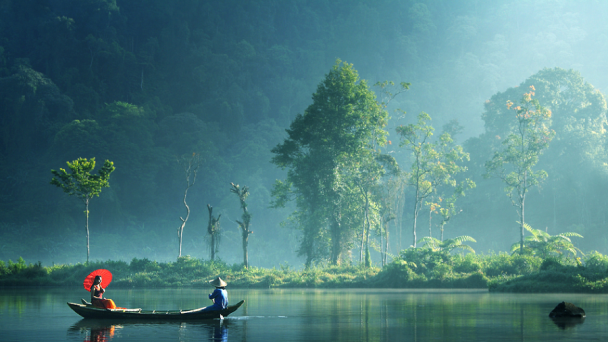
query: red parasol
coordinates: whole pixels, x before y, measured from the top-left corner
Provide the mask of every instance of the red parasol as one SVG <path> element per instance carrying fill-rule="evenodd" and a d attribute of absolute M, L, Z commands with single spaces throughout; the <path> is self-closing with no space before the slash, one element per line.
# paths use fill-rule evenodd
<path fill-rule="evenodd" d="M 95 277 L 98 275 L 102 277 L 102 279 L 101 286 L 105 288 L 109 285 L 112 280 L 112 276 L 111 272 L 105 269 L 99 269 L 90 273 L 85 279 L 83 285 L 85 289 L 85 290 L 90 291 L 90 289 L 94 282 Z"/>

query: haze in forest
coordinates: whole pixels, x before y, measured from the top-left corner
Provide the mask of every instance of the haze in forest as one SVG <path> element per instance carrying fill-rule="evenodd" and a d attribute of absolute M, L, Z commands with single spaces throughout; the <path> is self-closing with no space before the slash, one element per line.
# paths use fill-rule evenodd
<path fill-rule="evenodd" d="M 186 179 L 179 159 L 196 154 L 201 160 L 195 184 L 188 189 L 187 202 L 191 212 L 183 232 L 182 255 L 209 259 L 208 203 L 221 218 L 221 237 L 216 257 L 230 263 L 242 263 L 241 237 L 237 221 L 242 219 L 241 202 L 231 190 L 231 183 L 249 187 L 248 208 L 253 233 L 249 237 L 249 264 L 257 267 L 302 266 L 306 258 L 297 254 L 303 234 L 289 218 L 296 208 L 292 201 L 283 208 L 271 208 L 274 181 L 287 179 L 287 172 L 271 162 L 274 148 L 288 138 L 286 128 L 313 103 L 313 94 L 339 60 L 351 64 L 381 102 L 383 93 L 377 81 L 410 82 L 410 88 L 389 101 L 388 140 L 392 141 L 381 150 L 394 157 L 402 170 L 411 168 L 411 154 L 401 146 L 396 127 L 415 123 L 420 112 L 428 113 L 437 139 L 446 128 L 470 158 L 461 177 L 477 183 L 456 204 L 461 211 L 445 225 L 445 238 L 467 235 L 478 241 L 470 244 L 477 253 L 506 252 L 519 240 L 518 215 L 497 178 L 484 178 L 485 164 L 508 133 L 507 100 L 517 104 L 532 85 L 539 103 L 552 111 L 552 128 L 557 133 L 536 166 L 547 172 L 547 180 L 527 193 L 526 224 L 553 234 L 573 231 L 585 237 L 572 239 L 585 253 L 594 250 L 607 254 L 606 219 L 608 172 L 606 105 L 608 53 L 608 1 L 533 0 L 469 1 L 437 0 L 323 1 L 246 1 L 0 0 L 0 261 L 23 257 L 27 262 L 74 263 L 86 261 L 85 218 L 83 204 L 51 184 L 51 169 L 66 168 L 66 161 L 94 157 L 99 167 L 108 159 L 117 167 L 100 196 L 91 199 L 89 220 L 92 260 L 130 260 L 135 257 L 161 261 L 174 260 L 178 254 L 177 231 L 186 212 L 183 201 Z M 411 234 L 414 202 L 411 188 L 404 188 L 400 219 L 389 222 L 389 256 L 414 244 Z M 431 233 L 438 238 L 439 217 L 423 207 L 417 223 L 419 239 Z M 380 265 L 380 227 L 371 229 L 372 263 Z M 357 264 L 359 252 L 356 242 L 350 251 L 350 260 Z"/>

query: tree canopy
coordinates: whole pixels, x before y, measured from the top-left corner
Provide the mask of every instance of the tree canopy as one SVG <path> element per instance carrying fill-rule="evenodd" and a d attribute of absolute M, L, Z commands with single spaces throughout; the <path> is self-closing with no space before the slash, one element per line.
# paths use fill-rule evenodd
<path fill-rule="evenodd" d="M 402 227 L 412 227 L 414 200 L 409 186 L 395 196 L 394 212 L 387 211 L 377 186 L 386 184 L 390 155 L 402 172 L 410 169 L 410 153 L 397 147 L 396 127 L 417 122 L 416 113 L 430 113 L 435 129 L 455 120 L 463 124 L 459 134 L 450 136 L 471 158 L 454 180 L 461 186 L 467 178 L 478 185 L 451 209 L 445 238 L 472 236 L 478 241 L 476 249 L 508 250 L 514 237 L 512 208 L 499 180 L 482 178 L 486 164 L 514 126 L 506 101 L 516 102 L 534 84 L 536 100 L 551 111 L 555 137 L 536 166 L 549 174 L 542 187 L 535 187 L 527 202 L 526 221 L 535 227 L 548 227 L 550 235 L 570 230 L 585 236 L 580 248 L 603 250 L 608 243 L 602 231 L 606 221 L 606 106 L 604 95 L 607 43 L 601 16 L 608 12 L 608 3 L 530 0 L 515 20 L 504 11 L 521 5 L 518 0 L 480 1 L 381 0 L 377 1 L 229 0 L 225 1 L 29 0 L 4 0 L 0 2 L 0 223 L 0 238 L 12 243 L 0 251 L 0 259 L 16 259 L 22 255 L 48 263 L 78 261 L 78 252 L 66 247 L 79 243 L 74 234 L 82 211 L 70 204 L 70 198 L 48 186 L 48 169 L 86 155 L 115 162 L 111 189 L 96 201 L 90 217 L 104 238 L 117 241 L 98 256 L 103 259 L 145 257 L 164 261 L 175 258 L 172 226 L 182 207 L 182 170 L 175 165 L 175 157 L 197 151 L 201 158 L 200 181 L 188 194 L 192 232 L 184 242 L 184 254 L 206 258 L 210 247 L 204 240 L 208 221 L 206 203 L 214 203 L 215 215 L 222 214 L 222 244 L 231 246 L 241 239 L 235 219 L 242 213 L 226 185 L 232 182 L 249 185 L 248 209 L 255 214 L 256 233 L 248 239 L 251 265 L 275 266 L 285 261 L 295 265 L 307 262 L 293 253 L 306 240 L 314 260 L 356 260 L 369 251 L 372 263 L 414 243 Z M 350 61 L 368 87 L 388 79 L 412 82 L 407 93 L 379 106 L 392 116 L 375 137 L 365 146 L 351 145 L 352 150 L 336 150 L 336 173 L 317 181 L 314 190 L 323 195 L 309 211 L 300 211 L 295 197 L 282 208 L 270 209 L 275 179 L 285 180 L 276 189 L 294 189 L 287 172 L 269 161 L 277 155 L 271 150 L 289 137 L 285 130 L 316 101 L 311 96 L 338 58 Z M 448 209 L 453 187 L 441 185 L 426 201 L 436 210 L 418 217 L 418 226 L 441 227 L 441 209 Z M 222 260 L 241 263 L 241 252 L 222 247 Z M 282 229 L 283 225 L 305 222 L 310 231 Z M 346 135 L 339 143 L 348 144 L 367 137 Z M 360 125 L 376 125 L 363 117 Z M 441 133 L 430 139 L 438 145 Z M 407 112 L 394 115 L 394 107 Z M 327 127 L 330 138 L 335 127 Z M 100 241 L 91 240 L 93 250 Z"/>
<path fill-rule="evenodd" d="M 89 242 L 89 204 L 91 199 L 96 196 L 98 197 L 104 187 L 109 187 L 109 179 L 111 174 L 115 169 L 113 162 L 106 160 L 103 165 L 98 171 L 97 175 L 91 174 L 96 165 L 95 158 L 88 160 L 85 158 L 81 158 L 67 163 L 70 172 L 68 173 L 65 169 L 61 168 L 58 170 L 50 170 L 54 177 L 51 180 L 50 184 L 57 186 L 70 196 L 74 196 L 81 200 L 85 206 L 86 224 L 87 254 L 87 262 L 89 262 L 90 253 Z"/>
<path fill-rule="evenodd" d="M 363 179 L 378 181 L 381 174 L 382 167 L 375 158 L 375 147 L 385 145 L 387 133 L 383 128 L 387 123 L 388 115 L 376 100 L 375 95 L 364 80 L 360 80 L 358 74 L 352 65 L 338 60 L 313 95 L 313 103 L 301 114 L 297 115 L 287 131 L 289 137 L 271 151 L 275 154 L 272 160 L 277 166 L 288 170 L 286 182 L 278 182 L 275 187 L 276 203 L 281 205 L 288 196 L 295 196 L 298 213 L 297 225 L 304 232 L 300 245 L 300 253 L 306 256 L 307 265 L 319 257 L 314 247 L 322 237 L 328 238 L 331 249 L 328 253 L 330 262 L 335 264 L 339 262 L 341 255 L 351 246 L 354 232 L 353 228 L 361 218 L 353 208 L 359 207 L 362 202 L 356 199 L 363 195 L 355 188 Z"/>

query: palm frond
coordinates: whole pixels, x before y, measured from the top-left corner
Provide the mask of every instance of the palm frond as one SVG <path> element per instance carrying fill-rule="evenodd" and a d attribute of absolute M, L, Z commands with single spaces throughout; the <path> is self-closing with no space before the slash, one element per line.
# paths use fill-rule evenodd
<path fill-rule="evenodd" d="M 553 236 L 544 231 L 532 228 L 529 224 L 525 223 L 522 226 L 532 235 L 524 237 L 524 251 L 537 255 L 544 258 L 550 256 L 551 254 L 561 256 L 566 252 L 567 252 L 576 257 L 577 251 L 584 255 L 577 247 L 575 247 L 569 237 L 578 237 L 583 238 L 583 236 L 574 232 L 567 232 L 558 234 Z M 511 247 L 511 253 L 514 253 L 520 249 L 520 243 L 514 243 Z"/>

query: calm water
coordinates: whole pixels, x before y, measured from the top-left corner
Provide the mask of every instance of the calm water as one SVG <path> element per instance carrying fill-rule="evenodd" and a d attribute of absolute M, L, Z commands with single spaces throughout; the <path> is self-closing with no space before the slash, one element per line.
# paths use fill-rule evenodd
<path fill-rule="evenodd" d="M 396 290 L 229 290 L 230 303 L 245 299 L 247 303 L 235 313 L 222 321 L 198 322 L 120 322 L 82 319 L 67 306 L 66 302 L 79 302 L 80 298 L 87 298 L 88 292 L 80 289 L 0 289 L 0 341 L 279 341 L 603 341 L 608 339 L 608 295 L 548 294 L 541 295 L 491 294 L 486 291 Z M 110 287 L 106 293 L 119 306 L 152 309 L 189 309 L 205 306 L 210 303 L 206 296 L 212 289 L 126 290 L 114 289 Z M 547 315 L 561 301 L 573 302 L 585 310 L 588 317 L 581 323 L 556 324 Z"/>

